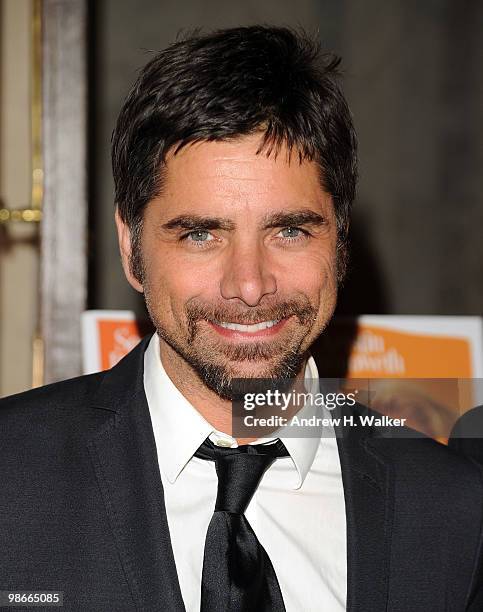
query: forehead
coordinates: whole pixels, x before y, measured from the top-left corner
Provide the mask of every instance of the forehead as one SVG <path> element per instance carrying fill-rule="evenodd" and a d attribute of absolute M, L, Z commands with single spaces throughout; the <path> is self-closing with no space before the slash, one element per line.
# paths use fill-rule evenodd
<path fill-rule="evenodd" d="M 167 155 L 162 196 L 165 205 L 169 208 L 181 205 L 193 208 L 223 208 L 225 213 L 232 212 L 248 207 L 254 212 L 275 206 L 282 208 L 308 206 L 315 209 L 326 207 L 329 197 L 322 188 L 318 165 L 312 161 L 300 161 L 298 151 L 294 150 L 290 156 L 286 146 L 282 145 L 279 150 L 268 155 L 265 150 L 258 152 L 261 144 L 261 134 L 255 134 L 227 141 L 198 142 L 185 146 L 176 153 L 172 152 Z M 167 215 L 172 211 L 166 210 Z"/>

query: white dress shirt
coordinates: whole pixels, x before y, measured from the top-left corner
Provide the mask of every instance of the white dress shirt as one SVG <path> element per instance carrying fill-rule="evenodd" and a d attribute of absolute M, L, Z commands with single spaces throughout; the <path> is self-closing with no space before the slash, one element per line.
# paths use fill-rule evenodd
<path fill-rule="evenodd" d="M 346 609 L 346 591 L 347 581 L 345 505 L 339 456 L 335 436 L 293 437 L 282 438 L 290 456 L 276 459 L 265 473 L 245 513 L 246 517 L 271 560 L 279 582 L 287 612 L 340 612 Z M 160 358 L 158 336 L 154 334 L 148 346 L 144 360 L 144 385 L 154 431 L 171 540 L 181 591 L 187 612 L 200 612 L 201 580 L 205 537 L 214 509 L 218 482 L 214 463 L 192 456 L 207 436 L 216 444 L 221 439 L 224 446 L 237 446 L 235 438 L 213 428 L 182 394 L 167 375 Z M 315 362 L 311 356 L 305 369 L 305 380 L 318 387 L 318 374 Z"/>

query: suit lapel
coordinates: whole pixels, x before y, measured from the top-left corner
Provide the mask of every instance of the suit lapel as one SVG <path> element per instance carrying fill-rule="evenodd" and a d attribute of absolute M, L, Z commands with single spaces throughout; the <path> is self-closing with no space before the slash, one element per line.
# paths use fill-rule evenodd
<path fill-rule="evenodd" d="M 125 575 L 138 611 L 169 610 L 173 612 L 184 612 L 185 608 L 182 600 L 169 533 L 155 443 L 143 384 L 144 354 L 149 338 L 147 338 L 117 365 L 106 373 L 94 402 L 97 408 L 110 411 L 112 415 L 108 422 L 89 442 L 89 449 Z"/>
<path fill-rule="evenodd" d="M 343 432 L 339 430 L 337 440 L 341 465 L 345 499 L 347 534 L 347 612 L 381 612 L 387 609 L 390 549 L 393 509 L 393 480 L 391 471 L 386 459 L 377 451 L 377 435 L 370 427 L 346 427 Z M 353 415 L 357 418 L 359 411 L 356 407 L 349 410 L 340 411 L 341 417 Z"/>

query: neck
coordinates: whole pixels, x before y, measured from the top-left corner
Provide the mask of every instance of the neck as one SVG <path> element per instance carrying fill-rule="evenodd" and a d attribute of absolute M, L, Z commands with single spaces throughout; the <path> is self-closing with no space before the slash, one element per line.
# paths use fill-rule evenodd
<path fill-rule="evenodd" d="M 232 412 L 232 402 L 222 398 L 203 383 L 194 369 L 169 345 L 162 339 L 158 338 L 160 345 L 160 354 L 162 365 L 172 382 L 182 394 L 201 415 L 217 430 L 229 435 L 233 435 Z M 294 387 L 303 388 L 306 361 L 305 359 L 302 367 L 294 380 Z M 258 437 L 235 437 L 239 445 L 255 441 Z M 284 416 L 291 417 L 299 408 L 284 410 Z"/>

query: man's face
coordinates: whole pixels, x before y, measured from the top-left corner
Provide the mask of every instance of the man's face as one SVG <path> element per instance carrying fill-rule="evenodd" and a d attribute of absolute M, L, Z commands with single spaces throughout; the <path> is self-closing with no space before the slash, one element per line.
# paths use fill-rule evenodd
<path fill-rule="evenodd" d="M 288 161 L 286 148 L 282 148 L 277 155 L 256 154 L 260 141 L 260 134 L 226 142 L 202 142 L 187 146 L 175 155 L 168 155 L 163 193 L 147 205 L 144 214 L 141 248 L 143 275 L 140 284 L 128 271 L 128 260 L 130 247 L 127 228 L 118 220 L 124 267 L 131 283 L 136 289 L 144 291 L 148 311 L 161 339 L 161 357 L 195 372 L 208 387 L 227 400 L 233 397 L 233 378 L 291 378 L 299 374 L 309 348 L 331 318 L 336 302 L 336 223 L 331 197 L 322 190 L 316 162 L 300 162 L 296 151 Z"/>

